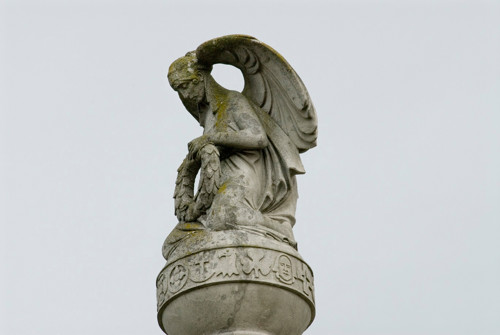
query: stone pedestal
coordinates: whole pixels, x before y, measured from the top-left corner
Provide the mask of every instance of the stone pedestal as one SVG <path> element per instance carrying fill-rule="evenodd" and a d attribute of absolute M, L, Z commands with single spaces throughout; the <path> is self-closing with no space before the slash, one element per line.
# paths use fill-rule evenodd
<path fill-rule="evenodd" d="M 293 247 L 287 244 L 256 233 L 238 230 L 215 231 L 197 230 L 187 235 L 174 246 L 164 245 L 164 255 L 168 262 L 157 278 L 158 320 L 161 328 L 169 335 L 300 335 L 312 322 L 315 314 L 313 276 L 312 271 Z"/>

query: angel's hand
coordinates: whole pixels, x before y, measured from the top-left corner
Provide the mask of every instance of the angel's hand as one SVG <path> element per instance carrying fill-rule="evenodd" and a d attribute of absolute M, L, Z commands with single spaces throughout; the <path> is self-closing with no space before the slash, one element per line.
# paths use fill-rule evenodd
<path fill-rule="evenodd" d="M 196 138 L 190 142 L 189 141 L 188 147 L 189 153 L 187 158 L 192 160 L 195 159 L 197 154 L 201 148 L 206 145 L 206 144 L 211 143 L 207 135 L 203 135 L 197 138 Z"/>
<path fill-rule="evenodd" d="M 196 221 L 201 214 L 201 213 L 196 203 L 195 202 L 191 202 L 186 210 L 184 218 L 185 222 L 191 222 Z"/>

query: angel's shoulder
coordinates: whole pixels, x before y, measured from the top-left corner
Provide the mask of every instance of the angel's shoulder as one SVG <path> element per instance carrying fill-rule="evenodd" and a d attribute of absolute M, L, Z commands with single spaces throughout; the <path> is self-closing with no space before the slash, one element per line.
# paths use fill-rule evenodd
<path fill-rule="evenodd" d="M 237 112 L 239 111 L 244 113 L 247 112 L 254 112 L 254 108 L 255 108 L 254 104 L 244 95 L 240 92 L 232 90 L 228 91 L 227 98 L 229 106 L 235 111 L 233 112 Z"/>

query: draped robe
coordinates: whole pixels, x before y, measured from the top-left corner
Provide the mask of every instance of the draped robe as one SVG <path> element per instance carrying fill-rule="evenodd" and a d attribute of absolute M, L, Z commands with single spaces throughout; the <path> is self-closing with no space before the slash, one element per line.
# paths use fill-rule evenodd
<path fill-rule="evenodd" d="M 244 130 L 245 124 L 237 121 L 238 114 L 244 110 L 248 118 L 256 120 L 260 125 L 260 129 L 265 132 L 269 143 L 264 149 L 236 149 L 229 146 L 218 146 L 221 156 L 221 185 L 206 216 L 201 219 L 207 227 L 215 230 L 234 229 L 243 229 L 267 235 L 294 245 L 292 228 L 295 222 L 295 212 L 298 195 L 295 175 L 305 173 L 298 150 L 287 135 L 271 117 L 241 93 L 224 89 L 212 80 L 206 84 L 206 92 L 208 107 L 199 116 L 200 123 L 204 128 L 204 134 L 209 136 L 221 132 L 232 134 Z"/>

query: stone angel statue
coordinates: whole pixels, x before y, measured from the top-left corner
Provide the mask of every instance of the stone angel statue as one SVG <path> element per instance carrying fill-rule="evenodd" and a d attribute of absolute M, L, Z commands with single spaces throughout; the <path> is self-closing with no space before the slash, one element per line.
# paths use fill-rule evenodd
<path fill-rule="evenodd" d="M 298 195 L 295 175 L 305 173 L 300 154 L 316 146 L 317 132 L 317 122 L 316 113 L 306 88 L 297 74 L 282 56 L 270 47 L 252 37 L 243 35 L 230 35 L 213 39 L 202 44 L 198 48 L 173 62 L 169 69 L 168 78 L 171 87 L 177 92 L 187 110 L 204 129 L 203 134 L 189 142 L 187 155 L 179 168 L 174 195 L 176 216 L 180 222 L 166 240 L 167 249 L 197 230 L 243 230 L 286 243 L 296 248 L 292 230 Z M 242 71 L 245 83 L 242 93 L 228 90 L 219 85 L 210 74 L 213 65 L 220 63 L 233 65 Z M 199 172 L 199 181 L 195 195 L 195 179 Z"/>

